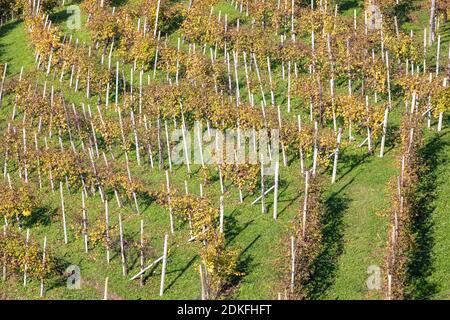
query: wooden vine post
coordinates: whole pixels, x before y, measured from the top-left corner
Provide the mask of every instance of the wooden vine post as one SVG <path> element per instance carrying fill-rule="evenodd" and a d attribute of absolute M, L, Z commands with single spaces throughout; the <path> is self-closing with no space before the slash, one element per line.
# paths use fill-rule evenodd
<path fill-rule="evenodd" d="M 140 226 L 140 271 L 142 272 L 144 268 L 145 259 L 144 250 L 144 221 L 145 220 L 141 219 Z M 143 274 L 141 275 L 140 276 L 140 286 L 142 287 L 144 284 L 144 278 Z"/>
<path fill-rule="evenodd" d="M 46 258 L 47 240 L 47 236 L 44 237 L 43 248 L 42 265 L 42 269 L 45 270 L 46 264 Z M 40 285 L 40 296 L 41 298 L 44 297 L 45 292 L 44 283 L 44 278 L 42 275 Z"/>
<path fill-rule="evenodd" d="M 110 244 L 109 225 L 109 213 L 108 200 L 105 199 L 105 240 L 106 254 L 106 258 L 108 265 L 110 262 Z"/>
<path fill-rule="evenodd" d="M 60 181 L 60 194 L 61 198 L 62 216 L 63 227 L 64 237 L 64 243 L 67 244 L 68 242 L 67 229 L 66 224 L 66 220 L 65 209 L 63 192 L 62 181 Z"/>
<path fill-rule="evenodd" d="M 4 69 L 2 75 L 2 79 L 0 85 L 0 110 L 2 106 L 3 94 L 4 83 L 6 78 L 6 73 L 8 64 L 6 63 L 5 62 Z"/>
<path fill-rule="evenodd" d="M 120 244 L 120 248 L 122 267 L 122 272 L 124 277 L 128 275 L 127 263 L 126 259 L 124 241 L 123 232 L 122 217 L 120 211 L 118 216 L 119 222 L 119 230 Z"/>
<path fill-rule="evenodd" d="M 25 287 L 27 286 L 27 282 L 28 256 L 28 248 L 30 235 L 30 231 L 27 227 L 26 235 L 25 250 L 25 262 L 24 269 L 23 286 Z"/>
<path fill-rule="evenodd" d="M 342 128 L 339 128 L 337 136 L 337 144 L 334 156 L 334 160 L 332 176 L 332 183 L 333 185 L 336 181 L 337 169 L 339 153 L 339 150 L 341 142 L 342 132 Z"/>
<path fill-rule="evenodd" d="M 162 271 L 161 275 L 160 292 L 159 296 L 163 296 L 164 290 L 164 285 L 166 269 L 167 260 L 168 246 L 168 234 L 166 234 L 164 240 L 164 249 L 163 254 Z"/>
<path fill-rule="evenodd" d="M 165 173 L 166 177 L 166 185 L 168 201 L 169 211 L 170 224 L 170 228 L 172 235 L 174 232 L 174 222 L 172 208 L 171 204 L 170 189 L 169 173 L 166 169 Z"/>

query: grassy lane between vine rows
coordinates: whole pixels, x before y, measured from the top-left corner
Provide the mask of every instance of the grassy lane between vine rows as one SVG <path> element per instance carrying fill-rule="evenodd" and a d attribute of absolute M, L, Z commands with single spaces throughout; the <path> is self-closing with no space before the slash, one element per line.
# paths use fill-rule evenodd
<path fill-rule="evenodd" d="M 226 204 L 226 228 L 229 243 L 242 248 L 242 269 L 247 272 L 234 296 L 243 299 L 267 297 L 274 298 L 273 285 L 277 280 L 279 263 L 284 257 L 280 256 L 280 246 L 287 229 L 290 218 L 299 207 L 298 199 L 303 187 L 299 170 L 290 168 L 285 173 L 282 167 L 281 171 L 279 220 L 274 222 L 270 213 L 261 215 L 259 206 L 244 205 L 238 207 L 236 202 L 237 194 L 232 197 L 231 205 Z M 373 172 L 376 177 L 376 170 L 372 171 L 372 157 L 365 160 L 366 150 L 350 147 L 343 154 L 340 163 L 339 174 L 344 176 L 328 194 L 329 220 L 326 227 L 325 249 L 321 257 L 322 273 L 317 285 L 317 298 L 323 297 L 334 281 L 335 273 L 342 267 L 337 264 L 339 256 L 348 243 L 342 243 L 343 232 L 348 233 L 349 229 L 343 228 L 344 224 L 353 225 L 347 217 L 351 211 L 365 212 L 366 206 L 376 207 L 380 200 L 378 190 L 379 185 L 375 186 L 371 197 L 362 202 L 358 200 L 360 196 L 366 197 L 365 184 L 371 184 L 373 177 L 369 176 L 367 180 L 361 178 L 361 173 Z M 80 266 L 87 284 L 96 284 L 84 286 L 80 291 L 68 291 L 58 278 L 48 289 L 48 298 L 98 298 L 102 295 L 93 288 L 104 285 L 101 282 L 108 274 L 111 278 L 110 288 L 116 295 L 128 298 L 157 298 L 159 275 L 157 271 L 147 279 L 146 289 L 142 290 L 135 284 L 130 283 L 120 275 L 120 264 L 117 256 L 110 267 L 105 264 L 103 250 L 95 250 L 88 257 L 82 253 L 82 241 L 74 239 L 68 246 L 59 246 L 61 239 L 60 213 L 58 208 L 54 213 L 54 223 L 33 228 L 35 239 L 41 239 L 45 234 L 49 234 L 49 244 L 55 248 L 57 255 L 63 257 L 65 265 L 76 264 Z M 168 287 L 164 297 L 171 298 L 186 297 L 197 298 L 199 290 L 198 274 L 194 268 L 189 268 L 195 263 L 196 255 L 188 246 L 182 245 L 174 250 L 168 267 L 167 278 Z M 16 44 L 7 48 L 6 54 L 2 58 L 12 57 L 12 73 L 16 73 L 21 69 L 16 66 L 26 60 L 25 69 L 33 69 L 32 50 L 26 45 L 26 36 L 23 23 L 15 23 L 4 39 Z M 144 220 L 151 238 L 151 246 L 157 253 L 162 251 L 162 238 L 167 229 L 167 212 L 155 206 L 151 206 L 143 211 Z M 31 284 L 32 290 L 14 286 L 5 286 L 5 292 L 12 297 L 36 298 L 38 287 L 38 282 Z M 136 237 L 140 217 L 128 209 L 124 216 L 125 232 Z M 80 209 L 80 198 L 76 195 L 66 195 L 66 204 L 70 221 Z M 90 200 L 88 207 L 91 219 L 99 221 L 104 217 L 98 199 Z M 150 184 L 164 181 L 163 174 L 146 171 L 141 174 Z M 48 197 L 47 201 L 50 207 L 59 208 L 59 197 L 57 193 Z M 64 11 L 60 11 L 55 14 L 55 20 L 64 30 Z M 174 182 L 181 188 L 184 174 L 177 173 Z M 72 35 L 88 41 L 89 37 L 83 30 Z M 13 53 L 20 49 L 28 59 L 24 60 Z M 356 266 L 364 270 L 363 261 L 356 261 Z M 224 5 L 224 12 L 235 10 L 228 5 Z M 216 199 L 218 194 L 218 184 L 212 187 L 216 189 Z M 358 166 L 366 162 L 367 169 Z M 113 202 L 111 212 L 117 212 Z M 198 184 L 190 187 L 198 191 Z M 357 249 L 363 254 L 368 251 L 363 249 Z M 371 231 L 370 221 L 366 221 Z"/>
<path fill-rule="evenodd" d="M 379 158 L 376 153 L 368 157 L 366 148 L 357 148 L 354 144 L 343 150 L 339 164 L 338 182 L 326 192 L 328 210 L 325 231 L 325 245 L 319 264 L 320 279 L 316 283 L 316 297 L 334 299 L 363 299 L 380 297 L 378 291 L 368 291 L 366 286 L 367 268 L 372 265 L 383 266 L 387 232 L 388 219 L 382 211 L 390 206 L 386 185 L 388 180 L 397 173 L 395 166 L 395 145 L 391 140 L 385 158 Z M 280 250 L 290 219 L 299 206 L 299 198 L 303 189 L 303 181 L 298 168 L 298 162 L 291 167 L 281 169 L 279 208 L 279 218 L 276 223 L 272 217 L 272 196 L 268 196 L 269 213 L 262 214 L 259 205 L 250 205 L 255 196 L 248 197 L 243 205 L 238 204 L 238 196 L 235 190 L 225 199 L 225 227 L 228 243 L 239 246 L 241 251 L 240 268 L 245 274 L 232 296 L 238 299 L 276 298 L 276 293 L 273 289 L 283 257 Z M 74 237 L 77 218 L 81 212 L 81 193 L 65 194 L 71 242 L 66 246 L 62 245 L 62 230 L 59 203 L 59 193 L 48 195 L 46 201 L 50 207 L 55 209 L 51 217 L 43 217 L 32 230 L 32 237 L 39 240 L 48 234 L 50 247 L 62 258 L 65 266 L 75 264 L 81 266 L 84 283 L 81 290 L 67 290 L 63 279 L 52 279 L 47 285 L 47 299 L 101 299 L 104 276 L 110 276 L 110 294 L 117 299 L 158 299 L 160 269 L 156 268 L 148 278 L 145 287 L 140 289 L 138 281 L 132 282 L 121 276 L 120 255 L 114 254 L 110 267 L 106 264 L 104 250 L 97 247 L 88 255 L 84 254 L 82 240 Z M 447 298 L 450 291 L 449 271 L 450 267 L 446 254 L 449 245 L 450 213 L 448 195 L 450 190 L 448 160 L 450 153 L 448 128 L 437 138 L 430 138 L 430 157 L 436 157 L 436 168 L 433 172 L 436 178 L 436 188 L 435 209 L 432 214 L 434 239 L 436 244 L 432 248 L 433 273 L 423 280 L 431 286 L 435 283 L 434 298 Z M 186 241 L 188 234 L 185 226 L 169 239 L 172 245 L 167 271 L 165 299 L 199 298 L 200 288 L 196 253 Z M 125 234 L 131 241 L 139 238 L 139 220 L 144 218 L 146 234 L 150 239 L 148 251 L 149 262 L 161 254 L 163 236 L 167 232 L 169 223 L 167 211 L 156 205 L 143 206 L 141 216 L 128 207 L 123 210 Z M 27 44 L 25 29 L 23 22 L 15 22 L 0 29 L 0 59 L 10 64 L 9 73 L 18 73 L 22 64 L 27 71 L 33 69 L 33 51 Z M 39 281 L 32 281 L 27 289 L 20 286 L 21 279 L 12 278 L 6 284 L 0 281 L 0 289 L 7 298 L 37 298 L 39 294 Z M 133 176 L 140 176 L 150 185 L 164 184 L 164 172 L 150 169 L 147 164 L 140 168 L 132 166 Z M 98 196 L 88 199 L 88 215 L 91 223 L 103 220 L 103 208 Z M 185 167 L 176 167 L 172 182 L 179 190 L 184 190 Z M 218 205 L 219 187 L 217 180 L 213 185 L 205 187 L 204 192 Z M 65 33 L 65 11 L 59 11 L 52 17 Z M 111 204 L 111 222 L 116 226 L 118 209 L 113 198 Z M 84 30 L 72 33 L 82 41 L 89 41 L 89 34 Z M 214 11 L 231 12 L 235 10 L 226 2 Z M 198 180 L 189 183 L 190 192 L 198 194 L 199 184 Z M 11 111 L 9 107 L 0 111 L 2 124 Z M 138 271 L 138 260 L 131 258 L 132 274 Z M 390 125 L 395 132 L 396 122 L 395 116 Z M 449 126 L 448 117 L 443 126 Z"/>
<path fill-rule="evenodd" d="M 421 299 L 450 299 L 450 262 L 448 258 L 448 253 L 450 249 L 450 202 L 449 198 L 450 192 L 450 127 L 450 119 L 448 115 L 444 121 L 444 129 L 440 134 L 436 133 L 429 135 L 424 152 L 429 168 L 426 185 L 431 193 L 430 199 L 432 201 L 427 208 L 429 213 L 428 218 L 423 221 L 423 226 L 424 238 L 429 242 L 421 248 L 424 257 L 429 260 L 422 267 L 423 279 L 417 282 L 426 289 L 420 292 Z"/>

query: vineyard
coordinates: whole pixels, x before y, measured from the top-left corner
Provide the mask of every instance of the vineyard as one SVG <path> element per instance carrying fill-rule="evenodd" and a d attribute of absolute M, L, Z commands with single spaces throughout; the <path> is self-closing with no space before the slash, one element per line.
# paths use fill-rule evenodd
<path fill-rule="evenodd" d="M 305 300 L 329 299 L 396 300 L 450 299 L 450 181 L 450 0 L 0 0 L 0 283 L 0 299 L 106 299 L 110 300 L 189 299 L 214 300 L 254 299 Z"/>

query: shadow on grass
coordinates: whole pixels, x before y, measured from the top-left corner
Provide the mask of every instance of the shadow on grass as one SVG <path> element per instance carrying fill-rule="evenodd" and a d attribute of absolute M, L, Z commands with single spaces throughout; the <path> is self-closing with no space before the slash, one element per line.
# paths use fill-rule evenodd
<path fill-rule="evenodd" d="M 168 291 L 183 274 L 189 269 L 198 257 L 196 254 L 195 256 L 191 258 L 189 262 L 181 269 L 171 271 L 170 273 L 176 272 L 180 272 L 179 273 L 170 283 L 164 290 L 164 292 Z"/>
<path fill-rule="evenodd" d="M 59 257 L 55 257 L 54 261 L 55 265 L 55 275 L 49 279 L 46 279 L 45 282 L 46 292 L 50 291 L 59 287 L 63 287 L 67 286 L 68 277 L 71 275 L 66 273 L 67 268 L 73 264 L 67 260 L 64 259 Z"/>
<path fill-rule="evenodd" d="M 50 206 L 43 206 L 34 211 L 32 215 L 22 220 L 22 226 L 26 228 L 29 228 L 37 224 L 44 225 L 42 226 L 47 226 L 51 224 L 54 218 L 57 214 L 58 213 L 58 209 L 49 207 Z"/>
<path fill-rule="evenodd" d="M 323 225 L 322 236 L 323 245 L 321 253 L 317 258 L 314 264 L 314 273 L 308 286 L 308 298 L 314 300 L 323 297 L 328 289 L 332 286 L 337 270 L 337 264 L 339 256 L 343 253 L 344 243 L 344 237 L 343 239 L 344 229 L 343 216 L 348 207 L 350 201 L 347 197 L 334 193 L 325 200 L 326 211 L 322 221 Z"/>
<path fill-rule="evenodd" d="M 17 27 L 22 21 L 23 20 L 15 20 L 15 21 L 7 23 L 4 25 L 0 27 L 0 38 L 4 38 L 7 34 Z M 0 44 L 0 63 L 7 63 L 12 59 L 8 59 L 8 60 L 4 57 L 5 51 L 4 47 L 6 46 L 2 44 Z"/>
<path fill-rule="evenodd" d="M 66 10 L 62 10 L 51 14 L 51 16 L 49 18 L 52 22 L 53 23 L 58 25 L 68 20 L 68 19 L 73 15 Z"/>
<path fill-rule="evenodd" d="M 236 270 L 238 274 L 232 278 L 230 284 L 223 289 L 223 295 L 225 298 L 232 299 L 237 291 L 239 285 L 245 276 L 250 270 L 256 266 L 254 259 L 251 254 L 247 254 L 248 250 L 261 238 L 260 234 L 255 237 L 239 255 Z"/>
<path fill-rule="evenodd" d="M 367 146 L 358 147 L 357 151 L 355 153 L 352 149 L 349 153 L 343 151 L 340 156 L 339 163 L 345 164 L 346 171 L 338 176 L 338 181 L 342 180 L 356 168 L 362 164 L 366 162 L 373 161 L 374 157 L 378 156 L 381 141 L 377 141 L 377 143 L 373 147 L 371 152 L 367 152 Z M 399 141 L 399 126 L 396 124 L 389 124 L 387 128 L 384 157 L 393 150 Z"/>
<path fill-rule="evenodd" d="M 342 12 L 345 11 L 358 8 L 359 5 L 357 0 L 341 0 L 337 2 L 339 10 Z"/>
<path fill-rule="evenodd" d="M 421 155 L 424 160 L 425 167 L 421 175 L 417 192 L 418 196 L 417 201 L 414 205 L 416 208 L 416 216 L 413 222 L 412 231 L 415 236 L 415 246 L 411 253 L 411 261 L 408 268 L 407 281 L 408 285 L 407 292 L 407 299 L 417 299 L 421 300 L 430 298 L 437 293 L 438 287 L 438 283 L 431 281 L 429 278 L 433 271 L 433 259 L 432 252 L 434 244 L 434 230 L 433 213 L 435 209 L 434 201 L 436 197 L 437 177 L 436 167 L 447 164 L 449 160 L 442 156 L 442 149 L 448 145 L 448 142 L 442 141 L 442 135 L 435 135 L 420 151 Z"/>
<path fill-rule="evenodd" d="M 155 197 L 149 193 L 147 192 L 143 192 L 138 195 L 138 199 L 140 200 L 139 204 L 141 205 L 141 211 L 144 211 L 148 209 L 155 201 Z"/>
<path fill-rule="evenodd" d="M 347 154 L 343 151 L 342 154 L 340 161 L 342 163 L 348 168 L 344 173 L 339 176 L 337 180 L 340 181 L 346 177 L 349 174 L 356 168 L 368 160 L 371 161 L 372 154 L 367 152 L 366 152 L 359 154 Z"/>
<path fill-rule="evenodd" d="M 419 10 L 419 6 L 416 2 L 412 1 L 404 1 L 393 7 L 392 12 L 392 16 L 397 16 L 400 25 L 403 25 L 402 24 L 410 21 L 410 14 L 416 12 Z"/>
<path fill-rule="evenodd" d="M 278 203 L 282 202 L 283 200 L 281 200 L 282 196 L 287 190 L 289 188 L 290 182 L 287 182 L 287 180 L 280 177 L 279 179 L 278 186 Z M 273 200 L 273 191 L 272 191 L 266 195 L 265 196 L 266 213 L 270 212 L 273 208 L 274 202 L 270 200 Z M 275 184 L 274 179 L 272 182 L 272 179 L 268 179 L 265 183 L 265 190 L 266 190 Z M 290 207 L 291 203 L 286 206 L 286 207 Z M 281 214 L 284 210 L 284 209 L 278 213 Z M 286 201 L 291 201 L 289 200 L 284 200 Z M 258 196 L 260 195 L 259 193 Z"/>

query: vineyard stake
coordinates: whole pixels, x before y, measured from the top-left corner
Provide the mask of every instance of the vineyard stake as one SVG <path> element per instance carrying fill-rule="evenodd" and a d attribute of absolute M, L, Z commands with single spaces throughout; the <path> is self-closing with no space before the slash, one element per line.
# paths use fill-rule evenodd
<path fill-rule="evenodd" d="M 261 178 L 260 176 L 261 184 L 261 197 L 260 195 L 261 201 L 261 209 L 262 213 L 266 213 L 265 202 L 265 186 L 264 171 L 264 167 L 263 156 L 261 152 L 260 157 L 261 161 L 260 170 Z"/>
<path fill-rule="evenodd" d="M 268 189 L 264 191 L 264 196 L 271 192 L 273 189 L 274 191 L 275 185 L 274 185 Z M 258 201 L 262 199 L 262 198 L 263 197 L 259 196 L 250 204 L 253 205 L 258 202 Z"/>
<path fill-rule="evenodd" d="M 224 185 L 222 173 L 220 165 L 218 165 L 219 178 L 221 189 L 221 194 L 223 195 L 225 190 Z"/>
<path fill-rule="evenodd" d="M 197 129 L 197 140 L 200 153 L 200 157 L 202 168 L 205 168 L 203 153 L 202 142 L 202 131 L 203 131 L 201 127 L 202 127 L 201 123 L 197 122 L 195 122 L 195 125 Z M 183 118 L 183 128 L 184 126 L 184 116 Z"/>
<path fill-rule="evenodd" d="M 141 276 L 149 269 L 153 266 L 154 266 L 159 263 L 159 262 L 163 260 L 164 256 L 161 256 L 146 267 L 142 269 L 139 273 L 133 276 L 130 280 L 131 281 L 136 279 Z"/>
<path fill-rule="evenodd" d="M 153 69 L 153 79 L 157 78 L 156 77 L 156 68 L 158 60 L 159 48 L 159 42 L 161 33 L 159 30 L 158 35 L 158 37 L 156 47 L 155 59 Z"/>
<path fill-rule="evenodd" d="M 318 125 L 317 121 L 315 121 L 314 126 L 314 144 L 313 159 L 313 163 L 312 174 L 315 175 L 316 173 L 317 166 L 318 148 L 318 129 Z"/>
<path fill-rule="evenodd" d="M 122 266 L 123 275 L 124 277 L 127 276 L 128 271 L 127 270 L 127 264 L 126 260 L 124 243 L 123 234 L 123 229 L 121 213 L 119 212 L 118 218 L 119 220 L 119 231 L 121 256 Z"/>
<path fill-rule="evenodd" d="M 2 278 L 4 282 L 6 281 L 7 273 L 7 268 L 6 263 L 7 265 L 6 256 L 6 251 L 5 251 L 3 256 L 3 260 L 2 262 L 3 266 L 2 271 L 3 271 Z M 3 227 L 3 235 L 6 241 L 7 231 L 7 224 L 6 215 L 5 218 L 5 223 Z"/>
<path fill-rule="evenodd" d="M 302 235 L 303 239 L 305 237 L 306 227 L 306 218 L 308 206 L 308 198 L 309 184 L 310 172 L 308 171 L 306 171 L 305 176 L 305 192 L 304 196 L 303 213 L 302 231 Z"/>
<path fill-rule="evenodd" d="M 141 166 L 140 157 L 139 147 L 139 143 L 137 131 L 136 126 L 134 114 L 133 110 L 131 110 L 130 113 L 131 121 L 133 129 L 135 142 L 135 147 L 137 162 L 138 166 Z"/>
<path fill-rule="evenodd" d="M 165 173 L 166 177 L 166 186 L 168 198 L 169 211 L 170 223 L 170 228 L 172 235 L 174 232 L 174 221 L 172 211 L 170 192 L 169 173 L 166 169 Z"/>
<path fill-rule="evenodd" d="M 117 109 L 118 104 L 119 92 L 119 63 L 117 60 L 116 65 L 116 73 L 115 90 L 115 106 Z"/>
<path fill-rule="evenodd" d="M 160 0 L 158 0 L 157 5 L 155 17 L 155 23 L 153 37 L 156 38 L 157 28 L 159 15 L 160 5 Z M 156 62 L 155 63 L 156 65 Z"/>
<path fill-rule="evenodd" d="M 236 104 L 239 108 L 240 102 L 240 91 L 239 86 L 238 67 L 238 51 L 233 50 L 233 59 L 235 75 L 236 89 Z M 239 23 L 239 18 L 238 21 Z"/>
<path fill-rule="evenodd" d="M 260 73 L 257 62 L 256 58 L 256 54 L 254 52 L 253 54 L 253 58 L 255 65 L 256 73 L 257 71 L 257 76 L 261 92 L 262 98 L 265 107 L 266 105 L 267 107 L 266 98 L 265 100 L 265 95 L 262 84 Z"/>
<path fill-rule="evenodd" d="M 24 272 L 23 285 L 24 287 L 27 286 L 27 278 L 28 260 L 28 249 L 30 233 L 30 231 L 27 227 L 26 235 L 25 250 L 25 261 Z"/>
<path fill-rule="evenodd" d="M 229 53 L 227 49 L 225 49 L 224 64 L 226 64 L 227 68 L 228 86 L 229 93 L 230 92 L 232 92 L 232 80 L 230 62 Z M 229 96 L 230 102 L 231 103 L 232 101 L 232 97 L 231 95 Z"/>
<path fill-rule="evenodd" d="M 168 129 L 167 122 L 166 120 L 164 121 L 165 131 L 166 140 L 168 156 L 169 167 L 169 171 L 172 172 L 172 167 L 171 154 L 170 143 Z"/>
<path fill-rule="evenodd" d="M 243 51 L 244 68 L 246 80 L 246 85 L 248 97 L 248 99 L 250 102 L 252 106 L 254 105 L 251 102 L 251 95 L 252 95 L 250 86 L 249 75 L 247 63 L 247 56 L 245 51 Z"/>
<path fill-rule="evenodd" d="M 341 142 L 342 130 L 342 128 L 339 128 L 337 138 L 337 144 L 334 157 L 333 171 L 332 174 L 332 183 L 333 185 L 336 181 L 337 168 L 338 162 L 339 150 Z"/>
<path fill-rule="evenodd" d="M 385 143 L 387 131 L 388 119 L 389 112 L 389 108 L 388 106 L 385 110 L 383 125 L 382 138 L 381 142 L 380 157 L 383 157 L 384 155 Z"/>
<path fill-rule="evenodd" d="M 295 275 L 295 252 L 294 245 L 295 241 L 294 236 L 291 236 L 291 275 L 290 290 L 292 295 L 294 293 Z"/>
<path fill-rule="evenodd" d="M 337 131 L 337 122 L 335 108 L 334 88 L 334 78 L 333 78 L 331 79 L 330 80 L 330 89 L 332 104 L 332 111 L 333 123 L 333 127 L 335 134 Z"/>
<path fill-rule="evenodd" d="M 152 151 L 151 145 L 149 137 L 149 129 L 147 121 L 147 118 L 145 114 L 144 113 L 143 119 L 144 117 L 144 127 L 146 132 L 147 148 L 147 152 L 149 156 L 149 159 L 152 170 L 154 167 L 154 165 Z"/>
<path fill-rule="evenodd" d="M 82 205 L 83 223 L 83 233 L 84 239 L 85 253 L 88 253 L 88 242 L 87 223 L 87 215 L 85 203 L 85 188 L 83 188 L 81 194 L 82 192 Z"/>
<path fill-rule="evenodd" d="M 192 174 L 191 173 L 190 166 L 190 159 L 189 161 L 190 155 L 188 151 L 186 133 L 186 128 L 183 111 L 182 113 L 182 129 L 181 127 L 182 133 L 183 143 L 185 158 L 187 169 L 188 175 Z M 181 101 L 180 104 L 180 105 L 182 109 Z M 201 147 L 201 144 L 200 145 Z"/>
<path fill-rule="evenodd" d="M 141 70 L 139 76 L 139 119 L 141 124 L 142 107 L 142 88 L 143 74 L 143 70 Z M 144 30 L 145 32 L 145 27 Z"/>
<path fill-rule="evenodd" d="M 372 150 L 372 144 L 371 133 L 371 129 L 369 125 L 370 120 L 369 105 L 369 100 L 367 94 L 366 97 L 366 103 L 367 121 L 368 122 L 367 129 L 367 134 L 368 150 L 369 154 Z"/>
<path fill-rule="evenodd" d="M 145 220 L 141 219 L 140 226 L 140 266 L 141 272 L 143 271 L 144 267 L 145 260 L 144 251 L 144 221 Z M 143 274 L 141 274 L 140 279 L 140 286 L 142 287 L 144 284 L 144 279 Z"/>
<path fill-rule="evenodd" d="M 105 278 L 104 291 L 104 296 L 103 300 L 108 300 L 108 284 L 109 280 L 108 282 L 109 278 L 107 277 Z"/>
<path fill-rule="evenodd" d="M 273 213 L 273 217 L 276 221 L 277 217 L 278 211 L 277 212 L 278 198 L 278 191 L 279 173 L 279 163 L 278 159 L 275 163 L 275 179 L 274 192 L 273 205 L 274 203 Z"/>
<path fill-rule="evenodd" d="M 436 59 L 436 76 L 440 75 L 439 74 L 439 69 L 440 57 L 441 41 L 441 36 L 439 33 L 438 38 L 437 52 Z"/>
<path fill-rule="evenodd" d="M 109 244 L 110 246 L 109 227 L 109 214 L 108 201 L 109 200 L 105 199 L 105 227 L 106 251 L 106 258 L 108 265 L 110 262 L 110 251 Z"/>
<path fill-rule="evenodd" d="M 185 191 L 185 195 L 189 195 L 188 183 L 187 180 L 184 180 Z"/>
<path fill-rule="evenodd" d="M 165 234 L 164 243 L 164 247 L 163 260 L 161 277 L 160 290 L 160 296 L 163 296 L 164 288 L 164 284 L 166 268 L 167 260 L 168 242 L 168 234 Z"/>
<path fill-rule="evenodd" d="M 441 132 L 442 131 L 443 119 L 443 112 L 441 112 L 439 113 L 438 124 L 438 132 Z M 445 78 L 444 81 L 443 86 L 446 88 L 448 84 L 448 78 Z"/>
<path fill-rule="evenodd" d="M 6 76 L 7 67 L 8 65 L 6 62 L 4 68 L 3 72 L 2 79 L 0 86 L 0 108 L 2 107 L 2 103 L 3 93 L 4 84 Z"/>
<path fill-rule="evenodd" d="M 200 277 L 201 285 L 201 299 L 204 300 L 205 300 L 205 288 L 203 275 L 202 266 L 200 263 L 199 268 Z"/>
<path fill-rule="evenodd" d="M 162 169 L 163 163 L 162 149 L 161 138 L 161 131 L 160 118 L 158 115 L 157 124 L 157 131 L 158 149 L 159 169 Z"/>
<path fill-rule="evenodd" d="M 388 276 L 388 300 L 389 300 L 393 299 L 391 298 L 392 286 L 392 276 L 390 273 Z"/>
<path fill-rule="evenodd" d="M 220 233 L 223 233 L 224 216 L 224 197 L 222 194 L 220 197 L 220 225 L 219 230 L 220 228 Z"/>
<path fill-rule="evenodd" d="M 44 237 L 43 249 L 42 266 L 43 270 L 45 270 L 46 262 L 46 256 L 47 240 L 47 236 Z M 44 278 L 42 275 L 41 279 L 40 288 L 40 296 L 41 298 L 44 297 Z"/>
<path fill-rule="evenodd" d="M 67 244 L 68 242 L 67 232 L 66 223 L 65 209 L 64 202 L 63 189 L 62 185 L 62 181 L 60 181 L 60 195 L 61 199 L 62 215 L 63 226 L 64 238 L 64 243 Z"/>
<path fill-rule="evenodd" d="M 291 62 L 289 59 L 288 64 L 288 78 L 287 95 L 287 110 L 289 114 L 291 110 Z"/>
<path fill-rule="evenodd" d="M 304 172 L 304 151 L 302 147 L 299 148 L 300 158 L 300 170 L 303 175 Z M 301 118 L 300 113 L 297 117 L 298 126 L 299 134 L 301 133 L 302 129 L 301 122 Z"/>

